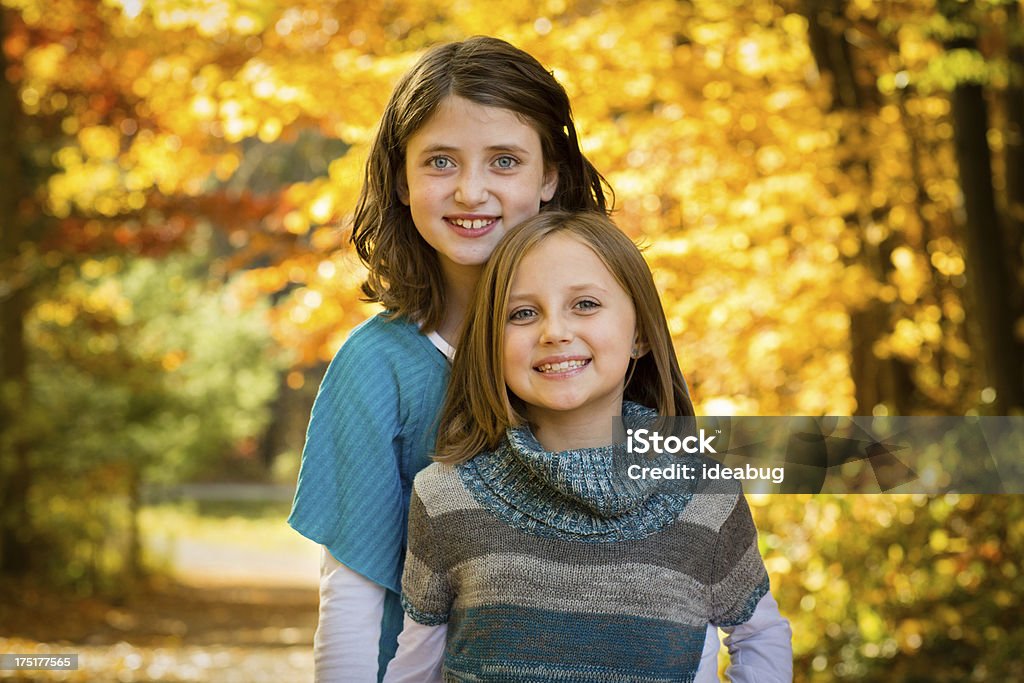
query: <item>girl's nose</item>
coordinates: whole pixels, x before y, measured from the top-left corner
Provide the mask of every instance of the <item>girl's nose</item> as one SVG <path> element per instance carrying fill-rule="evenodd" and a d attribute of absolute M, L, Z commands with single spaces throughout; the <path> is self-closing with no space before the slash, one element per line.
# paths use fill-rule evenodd
<path fill-rule="evenodd" d="M 481 174 L 473 170 L 468 170 L 460 175 L 455 194 L 455 201 L 462 205 L 471 207 L 478 206 L 486 201 L 488 197 L 488 193 L 485 180 Z"/>
<path fill-rule="evenodd" d="M 573 335 L 570 326 L 562 316 L 552 315 L 545 318 L 543 323 L 543 327 L 541 333 L 541 343 L 550 344 L 564 343 L 572 341 Z"/>

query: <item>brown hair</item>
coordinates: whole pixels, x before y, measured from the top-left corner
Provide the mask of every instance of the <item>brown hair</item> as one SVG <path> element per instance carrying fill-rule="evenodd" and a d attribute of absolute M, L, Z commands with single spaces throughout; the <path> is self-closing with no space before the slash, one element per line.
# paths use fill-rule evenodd
<path fill-rule="evenodd" d="M 555 196 L 541 208 L 606 211 L 605 181 L 580 150 L 567 93 L 554 77 L 527 53 L 499 39 L 480 36 L 430 49 L 400 80 L 387 105 L 370 151 L 362 188 L 355 212 L 351 241 L 370 274 L 361 287 L 367 301 L 380 302 L 393 316 L 407 315 L 419 321 L 425 331 L 435 329 L 443 317 L 445 302 L 444 282 L 436 252 L 418 235 L 408 207 L 399 200 L 399 183 L 405 172 L 405 153 L 408 141 L 429 119 L 448 96 L 458 96 L 478 104 L 513 111 L 536 130 L 540 138 L 545 166 L 559 174 Z"/>
<path fill-rule="evenodd" d="M 593 212 L 570 213 L 548 211 L 525 221 L 499 243 L 481 276 L 467 321 L 458 345 L 447 393 L 440 417 L 435 460 L 453 464 L 464 461 L 482 451 L 497 447 L 507 428 L 526 423 L 522 413 L 505 385 L 502 359 L 509 293 L 516 270 L 527 253 L 552 234 L 566 233 L 592 248 L 629 296 L 635 309 L 638 339 L 649 347 L 649 352 L 633 362 L 624 391 L 624 398 L 654 409 L 662 416 L 693 416 L 694 412 L 676 356 L 667 323 L 650 269 L 636 245 L 604 214 Z"/>

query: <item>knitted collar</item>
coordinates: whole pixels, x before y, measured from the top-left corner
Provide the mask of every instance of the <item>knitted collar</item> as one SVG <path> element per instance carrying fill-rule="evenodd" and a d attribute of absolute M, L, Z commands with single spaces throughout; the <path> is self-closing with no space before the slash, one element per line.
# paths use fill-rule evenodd
<path fill-rule="evenodd" d="M 457 467 L 464 485 L 478 502 L 505 522 L 523 531 L 549 537 L 588 542 L 609 542 L 644 538 L 666 527 L 678 517 L 693 495 L 682 487 L 666 487 L 659 481 L 629 478 L 625 473 L 628 457 L 623 445 L 552 452 L 544 450 L 528 427 L 510 428 L 498 449 L 481 453 Z M 623 421 L 628 429 L 648 424 L 657 417 L 654 410 L 626 401 L 623 405 Z"/>

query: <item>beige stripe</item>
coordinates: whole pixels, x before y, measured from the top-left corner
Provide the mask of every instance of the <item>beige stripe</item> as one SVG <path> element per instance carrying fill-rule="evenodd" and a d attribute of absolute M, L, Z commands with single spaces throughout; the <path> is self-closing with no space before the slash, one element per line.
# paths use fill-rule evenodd
<path fill-rule="evenodd" d="M 420 472 L 415 479 L 415 490 L 423 502 L 429 516 L 434 517 L 452 511 L 481 509 L 482 507 L 465 488 L 456 470 L 451 466 L 438 463 L 434 463 Z"/>
<path fill-rule="evenodd" d="M 738 496 L 734 493 L 730 494 L 717 494 L 702 493 L 693 495 L 679 520 L 703 526 L 717 533 L 722 525 L 735 508 Z"/>
<path fill-rule="evenodd" d="M 713 616 L 717 619 L 733 619 L 744 606 L 752 591 L 766 577 L 766 571 L 756 541 L 749 546 L 740 559 L 725 578 L 713 586 L 714 604 L 713 610 L 720 612 Z"/>
<path fill-rule="evenodd" d="M 407 554 L 402 580 L 403 593 L 418 610 L 433 614 L 447 614 L 451 606 L 451 590 L 445 576 L 435 573 L 414 555 Z"/>
<path fill-rule="evenodd" d="M 549 561 L 526 555 L 507 553 L 475 558 L 458 565 L 452 569 L 452 582 L 457 591 L 456 608 L 487 604 L 506 604 L 547 610 L 560 609 L 570 612 L 617 614 L 662 619 L 699 628 L 707 623 L 709 590 L 686 574 L 651 565 L 631 563 L 601 566 L 583 566 Z"/>

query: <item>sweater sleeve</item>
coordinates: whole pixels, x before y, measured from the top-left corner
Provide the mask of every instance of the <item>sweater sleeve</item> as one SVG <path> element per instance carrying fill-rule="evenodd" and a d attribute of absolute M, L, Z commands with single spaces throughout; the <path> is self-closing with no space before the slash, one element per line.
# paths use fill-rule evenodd
<path fill-rule="evenodd" d="M 711 606 L 710 623 L 718 627 L 736 626 L 749 620 L 762 597 L 769 591 L 769 579 L 757 543 L 757 534 L 747 501 L 742 493 L 738 493 L 732 512 L 720 527 L 715 553 L 711 594 Z"/>
<path fill-rule="evenodd" d="M 454 596 L 446 559 L 447 555 L 444 540 L 421 497 L 422 473 L 416 480 L 410 505 L 409 520 L 409 543 L 402 581 L 402 604 L 407 615 L 418 623 L 429 626 L 447 624 Z M 430 467 L 424 473 L 430 472 Z"/>
<path fill-rule="evenodd" d="M 398 594 L 405 526 L 405 515 L 398 446 L 401 419 L 398 381 L 394 371 L 380 353 L 381 326 L 373 319 L 362 328 L 357 329 L 335 356 L 323 380 L 311 414 L 294 503 L 288 523 L 300 533 L 325 546 L 338 561 L 376 583 Z"/>

